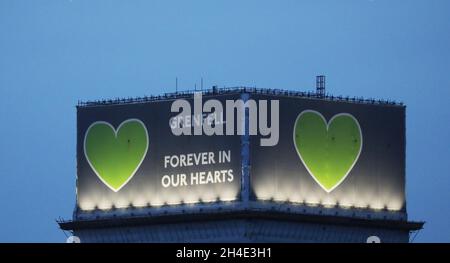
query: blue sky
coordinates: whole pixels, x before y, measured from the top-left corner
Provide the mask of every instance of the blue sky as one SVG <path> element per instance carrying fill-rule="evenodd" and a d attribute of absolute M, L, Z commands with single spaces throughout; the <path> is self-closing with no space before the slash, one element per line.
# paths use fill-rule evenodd
<path fill-rule="evenodd" d="M 346 1 L 90 1 L 86 0 L 58 1 L 23 1 L 1 0 L 0 5 L 0 150 L 0 242 L 63 242 L 65 238 L 53 220 L 59 216 L 70 218 L 75 204 L 75 186 L 76 104 L 78 100 L 139 96 L 174 91 L 175 76 L 179 78 L 179 89 L 192 89 L 202 76 L 205 86 L 251 86 L 297 90 L 310 90 L 314 88 L 316 74 L 327 75 L 327 91 L 333 94 L 392 99 L 405 102 L 407 106 L 407 191 L 409 219 L 428 221 L 415 240 L 423 242 L 450 242 L 450 209 L 449 142 L 445 139 L 450 133 L 450 111 L 447 106 L 450 95 L 450 1 L 417 1 L 360 0 Z"/>

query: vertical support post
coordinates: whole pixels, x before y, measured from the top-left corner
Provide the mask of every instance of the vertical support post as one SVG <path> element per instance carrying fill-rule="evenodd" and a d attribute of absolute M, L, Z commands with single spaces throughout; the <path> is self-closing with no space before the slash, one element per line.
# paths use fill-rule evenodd
<path fill-rule="evenodd" d="M 243 112 L 244 116 L 243 115 L 242 121 L 244 122 L 245 132 L 241 137 L 241 159 L 242 161 L 241 166 L 242 170 L 241 187 L 241 201 L 246 208 L 250 199 L 250 177 L 249 168 L 250 164 L 249 151 L 250 146 L 249 125 L 249 109 L 245 108 Z M 241 96 L 242 101 L 245 103 L 250 99 L 250 93 L 242 93 Z"/>

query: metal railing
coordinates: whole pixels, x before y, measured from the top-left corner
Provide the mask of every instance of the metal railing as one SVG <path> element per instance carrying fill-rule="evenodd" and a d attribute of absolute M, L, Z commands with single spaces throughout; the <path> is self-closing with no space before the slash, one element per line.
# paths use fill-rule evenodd
<path fill-rule="evenodd" d="M 397 102 L 393 100 L 378 99 L 358 97 L 342 96 L 336 96 L 328 94 L 323 95 L 319 94 L 314 91 L 297 91 L 277 89 L 271 89 L 251 87 L 225 87 L 223 88 L 215 88 L 203 90 L 189 90 L 170 93 L 166 93 L 158 95 L 130 98 L 123 98 L 107 99 L 88 101 L 79 101 L 76 107 L 84 107 L 108 105 L 141 103 L 158 101 L 193 97 L 194 92 L 201 92 L 204 96 L 215 95 L 223 95 L 239 93 L 247 93 L 263 95 L 268 95 L 292 97 L 313 99 L 331 101 L 364 104 L 384 105 L 393 106 L 403 106 L 403 102 Z"/>

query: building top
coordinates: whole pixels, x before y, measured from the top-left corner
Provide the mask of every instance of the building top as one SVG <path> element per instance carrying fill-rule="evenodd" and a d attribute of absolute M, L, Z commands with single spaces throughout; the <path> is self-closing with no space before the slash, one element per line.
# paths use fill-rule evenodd
<path fill-rule="evenodd" d="M 195 92 L 200 92 L 205 96 L 224 95 L 246 93 L 262 95 L 268 95 L 289 97 L 320 100 L 341 102 L 348 103 L 362 104 L 386 106 L 404 107 L 403 102 L 397 102 L 393 100 L 378 99 L 358 97 L 342 96 L 336 96 L 328 94 L 323 94 L 313 91 L 297 91 L 278 89 L 273 89 L 250 87 L 229 87 L 219 88 L 215 85 L 211 89 L 199 90 L 189 90 L 170 93 L 166 93 L 158 95 L 130 98 L 124 98 L 106 99 L 90 101 L 79 101 L 76 107 L 87 107 L 111 105 L 131 104 L 180 99 L 183 98 L 191 98 Z"/>

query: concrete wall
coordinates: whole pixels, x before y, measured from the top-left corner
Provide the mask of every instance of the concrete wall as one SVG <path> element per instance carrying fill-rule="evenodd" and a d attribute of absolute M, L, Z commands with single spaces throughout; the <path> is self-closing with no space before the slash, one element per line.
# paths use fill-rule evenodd
<path fill-rule="evenodd" d="M 140 226 L 103 228 L 91 229 L 75 230 L 74 235 L 78 236 L 82 242 L 177 242 L 203 242 L 207 243 L 214 242 L 317 242 L 324 242 L 365 243 L 369 236 L 378 236 L 382 242 L 408 242 L 409 238 L 409 234 L 407 230 L 398 230 L 382 228 L 308 223 L 262 219 L 234 219 L 230 220 L 197 221 L 193 222 L 166 224 L 156 224 Z"/>

